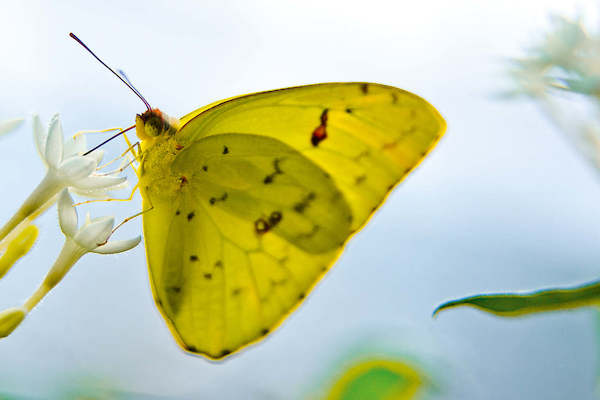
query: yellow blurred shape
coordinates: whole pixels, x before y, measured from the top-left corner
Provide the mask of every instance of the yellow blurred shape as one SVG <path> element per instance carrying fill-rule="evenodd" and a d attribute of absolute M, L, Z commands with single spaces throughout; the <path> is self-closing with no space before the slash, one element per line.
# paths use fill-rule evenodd
<path fill-rule="evenodd" d="M 400 361 L 380 359 L 372 359 L 354 365 L 345 371 L 341 377 L 334 384 L 325 398 L 329 400 L 406 400 L 415 399 L 418 392 L 423 385 L 424 379 L 419 372 L 409 365 Z"/>
<path fill-rule="evenodd" d="M 38 235 L 38 228 L 34 225 L 28 225 L 9 242 L 5 252 L 0 259 L 0 278 L 2 278 L 11 267 L 17 261 L 26 254 L 27 254 L 33 245 Z"/>

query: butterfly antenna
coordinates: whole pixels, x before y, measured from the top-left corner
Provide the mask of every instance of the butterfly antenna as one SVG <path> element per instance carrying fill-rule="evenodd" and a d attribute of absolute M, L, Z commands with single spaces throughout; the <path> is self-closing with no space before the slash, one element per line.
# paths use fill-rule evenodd
<path fill-rule="evenodd" d="M 136 126 L 134 125 L 131 126 L 115 134 L 101 143 L 90 150 L 83 154 L 83 156 L 85 156 L 91 153 L 102 146 L 121 135 L 122 134 L 134 128 Z"/>
<path fill-rule="evenodd" d="M 141 94 L 133 84 L 124 71 L 120 69 L 117 69 L 118 74 L 125 80 L 130 88 L 141 98 L 143 98 L 143 96 Z"/>
<path fill-rule="evenodd" d="M 70 32 L 69 36 L 79 43 L 83 47 L 98 61 L 105 67 L 110 71 L 141 99 L 149 111 L 151 110 L 151 107 L 144 97 L 126 80 L 124 79 L 106 64 L 92 51 L 74 34 Z M 111 138 L 106 141 L 112 140 Z"/>

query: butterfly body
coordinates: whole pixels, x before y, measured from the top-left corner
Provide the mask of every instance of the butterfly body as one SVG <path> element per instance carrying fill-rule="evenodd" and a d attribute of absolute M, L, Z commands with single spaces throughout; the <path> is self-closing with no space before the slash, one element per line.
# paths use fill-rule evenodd
<path fill-rule="evenodd" d="M 338 257 L 348 239 L 362 227 L 396 184 L 421 161 L 442 135 L 446 125 L 434 108 L 417 96 L 393 87 L 366 83 L 331 83 L 284 89 L 241 96 L 211 104 L 179 119 L 172 118 L 154 108 L 136 118 L 137 134 L 141 141 L 140 184 L 144 210 L 144 232 L 151 285 L 156 303 L 178 343 L 187 351 L 216 359 L 220 359 L 266 336 L 295 309 Z"/>

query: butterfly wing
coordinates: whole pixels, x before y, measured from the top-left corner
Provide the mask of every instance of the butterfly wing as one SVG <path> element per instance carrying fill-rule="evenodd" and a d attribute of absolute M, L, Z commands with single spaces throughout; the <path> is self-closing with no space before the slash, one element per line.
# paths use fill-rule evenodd
<path fill-rule="evenodd" d="M 225 132 L 252 133 L 280 140 L 301 152 L 305 156 L 327 171 L 348 200 L 352 209 L 354 229 L 359 229 L 382 201 L 390 190 L 418 164 L 435 145 L 445 130 L 445 122 L 435 108 L 418 96 L 394 87 L 371 83 L 330 83 L 304 86 L 246 95 L 215 103 L 184 116 L 177 140 L 184 145 L 200 138 Z"/>
<path fill-rule="evenodd" d="M 188 351 L 219 359 L 265 336 L 295 308 L 335 260 L 349 237 L 362 226 L 388 193 L 433 147 L 445 129 L 444 122 L 435 109 L 419 97 L 395 88 L 373 84 L 350 83 L 315 85 L 254 94 L 223 101 L 184 117 L 175 138 L 183 148 L 172 164 L 172 173 L 181 183 L 166 195 L 151 197 L 153 210 L 144 215 L 144 229 L 150 275 L 155 299 L 179 344 Z"/>

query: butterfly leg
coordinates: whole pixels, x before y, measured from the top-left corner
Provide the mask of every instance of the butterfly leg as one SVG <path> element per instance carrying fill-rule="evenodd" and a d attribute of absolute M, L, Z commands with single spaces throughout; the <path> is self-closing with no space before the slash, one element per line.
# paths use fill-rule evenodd
<path fill-rule="evenodd" d="M 110 238 L 110 236 L 116 232 L 116 230 L 126 223 L 142 215 L 147 212 L 152 210 L 154 207 L 149 197 L 147 198 L 148 202 L 150 203 L 150 207 L 135 214 L 131 216 L 126 218 L 114 228 L 109 236 L 106 240 L 106 241 L 98 245 L 103 245 L 107 243 Z M 138 186 L 139 185 L 136 185 L 136 190 Z M 133 192 L 132 195 L 133 197 Z"/>
<path fill-rule="evenodd" d="M 131 153 L 136 160 L 136 161 L 140 162 L 141 158 L 141 147 L 139 141 L 135 143 L 132 146 L 131 142 L 126 134 L 127 133 L 123 133 L 123 137 L 127 144 L 128 148 L 125 152 L 124 154 L 128 152 L 132 152 Z M 133 149 L 137 146 L 137 152 Z"/>
<path fill-rule="evenodd" d="M 128 198 L 120 199 L 113 198 L 105 199 L 101 199 L 89 200 L 81 202 L 74 204 L 74 206 L 76 206 L 97 202 L 101 202 L 122 201 L 131 201 L 133 198 L 135 193 L 139 188 L 139 184 L 136 184 L 133 188 Z"/>

